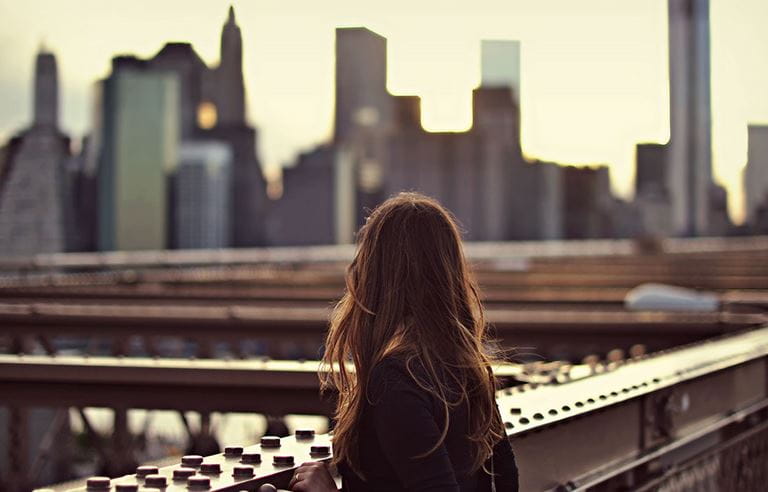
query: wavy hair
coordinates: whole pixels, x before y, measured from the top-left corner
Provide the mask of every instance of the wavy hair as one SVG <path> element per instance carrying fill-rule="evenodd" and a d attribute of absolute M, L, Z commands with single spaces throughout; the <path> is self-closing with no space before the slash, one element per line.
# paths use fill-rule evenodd
<path fill-rule="evenodd" d="M 323 390 L 338 392 L 333 440 L 334 463 L 344 462 L 360 476 L 358 430 L 367 394 L 369 379 L 374 366 L 387 355 L 394 354 L 404 358 L 409 372 L 418 385 L 442 403 L 445 419 L 441 437 L 424 456 L 434 452 L 444 441 L 449 425 L 450 409 L 466 401 L 469 414 L 469 446 L 474 457 L 474 470 L 480 469 L 491 454 L 493 446 L 505 433 L 494 400 L 495 381 L 491 369 L 494 360 L 486 342 L 486 323 L 476 284 L 471 275 L 463 253 L 460 232 L 451 214 L 435 200 L 416 193 L 400 193 L 386 201 L 374 210 L 358 233 L 356 255 L 346 271 L 346 290 L 332 313 L 320 375 Z M 414 373 L 415 363 L 419 366 L 419 378 Z"/>

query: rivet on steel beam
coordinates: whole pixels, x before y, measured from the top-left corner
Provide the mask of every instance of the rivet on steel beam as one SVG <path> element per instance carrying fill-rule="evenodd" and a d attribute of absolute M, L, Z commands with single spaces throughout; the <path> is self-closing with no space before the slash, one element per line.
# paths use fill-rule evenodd
<path fill-rule="evenodd" d="M 115 491 L 118 492 L 138 492 L 139 487 L 138 484 L 117 484 L 115 487 Z"/>
<path fill-rule="evenodd" d="M 555 409 L 551 409 L 548 411 L 549 415 L 550 415 L 554 416 L 558 414 L 558 411 Z"/>
<path fill-rule="evenodd" d="M 310 447 L 310 455 L 315 456 L 324 456 L 330 454 L 330 446 L 326 445 L 316 445 Z"/>
<path fill-rule="evenodd" d="M 623 361 L 624 357 L 624 352 L 621 348 L 617 348 L 608 352 L 607 356 L 606 357 L 609 362 L 612 362 L 617 363 Z"/>
<path fill-rule="evenodd" d="M 200 473 L 207 474 L 217 474 L 221 473 L 221 465 L 218 463 L 202 463 L 200 467 Z"/>
<path fill-rule="evenodd" d="M 263 484 L 265 485 L 261 485 L 258 492 L 277 492 L 277 491 L 276 487 L 271 484 Z"/>
<path fill-rule="evenodd" d="M 295 435 L 296 439 L 306 440 L 313 439 L 315 436 L 315 431 L 310 429 L 298 429 L 295 431 Z"/>
<path fill-rule="evenodd" d="M 592 404 L 596 403 L 594 402 L 596 401 L 592 398 L 588 398 L 587 401 L 587 403 Z"/>
<path fill-rule="evenodd" d="M 618 396 L 618 392 L 614 391 L 611 391 L 610 393 L 610 397 L 611 396 L 615 397 Z"/>
<path fill-rule="evenodd" d="M 194 468 L 186 467 L 182 467 L 173 470 L 173 480 L 185 480 L 196 473 L 196 471 Z"/>
<path fill-rule="evenodd" d="M 641 344 L 636 344 L 632 346 L 631 346 L 629 350 L 629 353 L 632 358 L 636 358 L 644 356 L 647 352 L 645 345 Z"/>
<path fill-rule="evenodd" d="M 520 424 L 526 425 L 527 424 L 530 422 L 528 418 L 524 417 L 523 417 L 519 419 Z"/>
<path fill-rule="evenodd" d="M 139 478 L 143 478 L 148 475 L 157 474 L 159 470 L 157 466 L 145 465 L 137 467 L 136 472 L 136 476 Z"/>
<path fill-rule="evenodd" d="M 147 475 L 145 479 L 145 486 L 152 488 L 163 488 L 167 486 L 167 479 L 164 475 L 156 474 Z"/>
<path fill-rule="evenodd" d="M 205 490 L 210 488 L 211 481 L 209 477 L 205 476 L 197 475 L 193 475 L 187 479 L 187 485 L 189 489 L 201 490 Z"/>
<path fill-rule="evenodd" d="M 241 462 L 249 464 L 256 464 L 261 463 L 261 454 L 252 452 L 244 452 L 241 457 Z"/>
<path fill-rule="evenodd" d="M 522 413 L 520 408 L 514 407 L 513 406 L 510 410 L 511 414 L 514 415 L 519 415 Z"/>
<path fill-rule="evenodd" d="M 294 457 L 291 455 L 275 455 L 273 458 L 273 466 L 294 466 Z"/>
<path fill-rule="evenodd" d="M 184 455 L 181 462 L 183 466 L 187 467 L 198 468 L 203 461 L 203 457 L 199 455 Z"/>
<path fill-rule="evenodd" d="M 88 478 L 86 482 L 86 489 L 90 491 L 103 490 L 110 490 L 110 478 L 106 477 L 97 476 Z"/>
<path fill-rule="evenodd" d="M 576 401 L 578 402 L 575 402 L 575 406 L 579 408 L 580 408 L 584 406 L 584 403 L 580 401 Z"/>
<path fill-rule="evenodd" d="M 606 400 L 607 398 L 607 396 L 603 394 L 601 394 L 600 396 L 599 394 L 599 399 L 602 400 Z"/>
<path fill-rule="evenodd" d="M 281 445 L 281 441 L 279 437 L 273 436 L 263 436 L 260 441 L 262 448 L 279 448 Z"/>
<path fill-rule="evenodd" d="M 228 458 L 232 458 L 239 457 L 243 452 L 243 447 L 239 446 L 226 446 L 224 450 L 224 456 Z"/>
<path fill-rule="evenodd" d="M 233 468 L 233 477 L 236 479 L 243 479 L 252 478 L 255 474 L 254 468 L 252 466 L 244 465 L 238 465 Z"/>
<path fill-rule="evenodd" d="M 514 428 L 514 424 L 511 422 L 507 422 L 509 421 L 505 422 L 504 421 L 505 428 L 510 429 Z"/>
<path fill-rule="evenodd" d="M 535 413 L 533 416 L 534 419 L 539 420 L 543 419 L 544 418 L 542 414 L 540 413 Z"/>

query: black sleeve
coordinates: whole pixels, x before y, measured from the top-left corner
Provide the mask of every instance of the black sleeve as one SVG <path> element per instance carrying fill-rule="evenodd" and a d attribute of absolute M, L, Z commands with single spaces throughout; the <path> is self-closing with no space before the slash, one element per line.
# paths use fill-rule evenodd
<path fill-rule="evenodd" d="M 494 445 L 492 457 L 493 463 L 494 480 L 496 487 L 496 492 L 518 492 L 519 488 L 519 474 L 511 444 L 504 430 L 504 437 Z M 500 421 L 503 421 L 497 404 L 495 409 Z"/>
<path fill-rule="evenodd" d="M 389 364 L 381 364 L 372 372 L 369 384 L 371 399 L 371 419 L 384 454 L 394 470 L 399 480 L 407 490 L 424 491 L 459 492 L 459 486 L 446 447 L 442 444 L 426 457 L 415 458 L 433 448 L 441 436 L 441 429 L 438 425 L 432 412 L 433 407 L 431 398 L 427 392 L 420 388 L 406 372 Z"/>
<path fill-rule="evenodd" d="M 519 479 L 517 466 L 511 445 L 509 439 L 504 437 L 493 447 L 493 461 L 496 489 L 497 492 L 517 492 L 519 489 Z"/>

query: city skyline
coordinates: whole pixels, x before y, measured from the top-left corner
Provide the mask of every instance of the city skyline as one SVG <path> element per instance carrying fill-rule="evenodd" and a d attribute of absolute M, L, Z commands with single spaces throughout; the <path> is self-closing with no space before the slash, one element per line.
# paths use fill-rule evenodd
<path fill-rule="evenodd" d="M 524 152 L 529 156 L 575 163 L 607 163 L 611 168 L 614 189 L 626 197 L 633 181 L 634 145 L 639 142 L 666 142 L 669 136 L 666 1 L 636 2 L 618 7 L 603 1 L 580 1 L 583 34 L 570 44 L 564 42 L 571 33 L 573 7 L 552 0 L 541 7 L 525 1 L 496 7 L 513 16 L 512 27 L 501 29 L 482 8 L 452 6 L 438 12 L 429 39 L 417 40 L 418 27 L 432 11 L 423 6 L 398 28 L 406 9 L 398 4 L 386 10 L 379 6 L 364 14 L 350 4 L 342 14 L 343 2 L 335 2 L 324 12 L 307 12 L 293 16 L 294 37 L 276 32 L 286 26 L 289 11 L 273 2 L 233 2 L 244 34 L 243 46 L 249 121 L 260 129 L 259 153 L 268 168 L 293 160 L 295 153 L 329 137 L 333 107 L 333 25 L 366 25 L 390 39 L 388 89 L 395 94 L 415 94 L 423 97 L 423 122 L 428 130 L 464 130 L 469 124 L 471 87 L 479 83 L 480 38 L 522 40 L 522 132 Z M 103 75 L 113 54 L 155 55 L 167 40 L 190 41 L 206 62 L 217 60 L 218 30 L 229 2 L 205 2 L 173 19 L 168 13 L 178 6 L 172 1 L 153 7 L 157 15 L 143 25 L 138 39 L 131 39 L 123 29 L 116 29 L 114 39 L 95 42 L 104 26 L 129 25 L 141 8 L 128 5 L 110 18 L 100 4 L 82 1 L 71 22 L 52 30 L 45 43 L 57 56 L 62 87 L 60 115 L 63 130 L 79 138 L 88 130 L 93 82 Z M 768 91 L 757 94 L 749 88 L 768 85 L 765 63 L 744 68 L 743 57 L 768 58 L 768 39 L 760 46 L 757 21 L 734 27 L 740 16 L 752 19 L 768 18 L 768 8 L 754 2 L 730 13 L 724 1 L 711 1 L 714 175 L 730 192 L 732 215 L 741 218 L 741 169 L 746 161 L 746 123 L 768 121 Z M 39 38 L 34 31 L 53 24 L 44 16 L 38 24 L 23 23 L 26 8 L 60 18 L 53 3 L 40 1 L 12 8 L 3 0 L 0 11 L 18 19 L 1 36 L 14 36 L 14 43 L 2 43 L 0 138 L 6 139 L 31 120 L 29 81 Z M 462 10 L 476 12 L 464 31 L 449 37 L 447 33 Z M 754 45 L 749 52 L 729 53 L 729 36 Z M 78 22 L 91 25 L 91 44 L 71 32 Z M 609 46 L 598 38 L 630 29 L 621 44 Z M 600 85 L 589 87 L 590 77 L 607 69 L 611 76 Z M 595 32 L 587 32 L 598 12 L 610 21 Z M 559 29 L 561 40 L 541 40 Z M 740 83 L 737 90 L 725 90 L 734 79 Z M 555 75 L 571 70 L 571 76 L 563 80 Z M 425 76 L 425 69 L 434 72 L 432 80 Z M 638 80 L 627 83 L 627 74 Z M 23 34 L 13 32 L 27 26 Z"/>

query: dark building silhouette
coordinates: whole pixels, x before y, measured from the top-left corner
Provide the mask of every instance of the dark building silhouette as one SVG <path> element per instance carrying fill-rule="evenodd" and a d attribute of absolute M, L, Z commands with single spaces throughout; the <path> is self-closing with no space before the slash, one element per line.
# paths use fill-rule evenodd
<path fill-rule="evenodd" d="M 743 172 L 745 199 L 746 224 L 762 234 L 768 232 L 768 182 L 768 125 L 753 125 L 748 125 L 748 151 L 747 164 Z"/>
<path fill-rule="evenodd" d="M 336 164 L 336 148 L 331 145 L 325 145 L 300 155 L 294 166 L 284 168 L 282 178 L 283 196 L 272 205 L 268 220 L 268 236 L 271 240 L 271 244 L 275 246 L 332 244 L 336 242 L 336 204 L 335 199 L 337 195 Z"/>
<path fill-rule="evenodd" d="M 670 135 L 667 175 L 673 233 L 677 235 L 696 236 L 709 234 L 710 200 L 712 186 L 711 153 L 710 54 L 709 11 L 709 0 L 668 0 L 670 95 Z"/>
<path fill-rule="evenodd" d="M 295 166 L 284 170 L 283 197 L 275 203 L 270 220 L 270 234 L 273 244 L 319 244 L 331 242 L 351 242 L 353 234 L 367 212 L 387 197 L 402 191 L 419 191 L 437 198 L 455 214 L 469 240 L 498 241 L 513 239 L 559 239 L 569 237 L 609 237 L 633 229 L 614 220 L 612 210 L 622 210 L 622 220 L 631 220 L 628 205 L 616 202 L 610 192 L 607 168 L 563 170 L 561 166 L 523 158 L 520 140 L 519 73 L 519 43 L 498 41 L 483 44 L 484 62 L 494 66 L 483 67 L 483 85 L 473 91 L 473 126 L 467 132 L 427 132 L 421 125 L 420 99 L 415 96 L 393 96 L 386 91 L 386 38 L 362 28 L 345 28 L 336 30 L 336 102 L 333 142 L 301 157 Z M 296 224 L 306 224 L 303 233 Z"/>
<path fill-rule="evenodd" d="M 70 195 L 67 186 L 66 167 L 70 158 L 70 140 L 58 129 L 58 80 L 56 60 L 52 53 L 42 51 L 37 55 L 34 75 L 33 120 L 31 125 L 9 141 L 2 154 L 3 163 L 0 167 L 0 250 L 3 255 L 25 255 L 60 252 L 68 250 L 68 222 L 71 218 L 69 206 Z"/>

